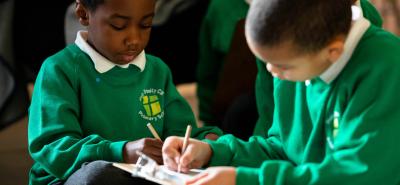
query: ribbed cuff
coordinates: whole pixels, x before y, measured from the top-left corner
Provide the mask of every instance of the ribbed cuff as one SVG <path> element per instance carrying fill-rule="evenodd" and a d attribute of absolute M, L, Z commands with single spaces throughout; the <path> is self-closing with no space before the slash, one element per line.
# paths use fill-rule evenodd
<path fill-rule="evenodd" d="M 198 129 L 203 130 L 197 137 L 194 138 L 201 139 L 206 139 L 206 136 L 209 134 L 215 134 L 219 136 L 222 136 L 223 134 L 222 130 L 220 130 L 220 129 L 216 127 L 205 126 Z"/>
<path fill-rule="evenodd" d="M 123 148 L 127 141 L 121 141 L 117 142 L 113 142 L 109 144 L 108 148 L 108 152 L 104 152 L 107 154 L 106 159 L 109 159 L 110 161 L 119 162 L 123 162 Z"/>
<path fill-rule="evenodd" d="M 236 184 L 239 185 L 245 185 L 243 184 L 250 185 L 258 185 L 259 183 L 259 169 L 255 168 L 242 167 L 238 167 L 236 170 Z"/>
<path fill-rule="evenodd" d="M 212 152 L 212 156 L 208 165 L 209 166 L 227 166 L 230 164 L 232 156 L 230 149 L 228 145 L 224 143 L 218 143 L 218 141 L 213 141 L 205 139 L 204 142 L 206 142 L 210 145 Z"/>

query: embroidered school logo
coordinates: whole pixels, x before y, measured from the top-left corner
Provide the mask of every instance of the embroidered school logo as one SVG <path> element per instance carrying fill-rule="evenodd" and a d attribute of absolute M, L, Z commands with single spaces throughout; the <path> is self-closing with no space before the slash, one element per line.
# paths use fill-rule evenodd
<path fill-rule="evenodd" d="M 138 112 L 140 113 L 138 113 L 143 119 L 154 122 L 159 120 L 163 118 L 164 116 L 164 111 L 162 107 L 160 102 L 161 98 L 164 94 L 164 91 L 160 89 L 154 89 L 150 88 L 152 89 L 144 89 L 139 98 L 140 102 L 142 103 L 143 109 Z"/>
<path fill-rule="evenodd" d="M 325 127 L 327 139 L 328 144 L 331 149 L 334 149 L 334 140 L 336 137 L 338 133 L 340 124 L 339 125 L 340 113 L 336 111 L 335 110 L 334 114 L 329 117 L 325 122 L 326 126 Z"/>

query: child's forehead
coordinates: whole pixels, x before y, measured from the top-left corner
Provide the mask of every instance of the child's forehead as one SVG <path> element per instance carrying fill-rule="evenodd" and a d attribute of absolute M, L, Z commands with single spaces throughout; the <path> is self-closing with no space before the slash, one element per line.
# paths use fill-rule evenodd
<path fill-rule="evenodd" d="M 103 13 L 107 13 L 116 14 L 114 13 L 125 15 L 134 15 L 147 14 L 153 12 L 154 12 L 156 0 L 105 0 L 103 4 L 99 6 L 99 8 L 98 9 L 103 11 Z"/>
<path fill-rule="evenodd" d="M 96 9 L 94 13 L 101 16 L 102 17 L 113 17 L 116 15 L 124 17 L 127 19 L 136 19 L 138 20 L 154 15 L 155 8 L 155 4 L 156 0 L 106 0 L 103 4 L 99 5 Z"/>

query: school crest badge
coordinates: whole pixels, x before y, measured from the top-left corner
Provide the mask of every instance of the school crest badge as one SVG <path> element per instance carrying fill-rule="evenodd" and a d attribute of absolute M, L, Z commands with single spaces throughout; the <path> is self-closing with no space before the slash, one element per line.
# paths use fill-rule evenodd
<path fill-rule="evenodd" d="M 163 118 L 164 116 L 164 111 L 162 105 L 161 100 L 165 93 L 162 89 L 144 89 L 139 98 L 140 101 L 142 105 L 142 109 L 139 111 L 139 115 L 144 119 L 148 121 L 155 122 Z"/>

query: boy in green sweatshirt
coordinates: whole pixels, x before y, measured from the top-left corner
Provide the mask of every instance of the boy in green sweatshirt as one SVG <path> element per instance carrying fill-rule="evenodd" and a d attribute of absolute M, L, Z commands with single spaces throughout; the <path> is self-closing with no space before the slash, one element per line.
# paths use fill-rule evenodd
<path fill-rule="evenodd" d="M 246 22 L 246 35 L 250 48 L 261 59 L 267 62 L 267 69 L 274 77 L 274 116 L 272 125 L 267 138 L 255 136 L 246 142 L 237 139 L 230 135 L 223 136 L 216 141 L 206 141 L 190 140 L 187 150 L 182 155 L 178 150 L 183 144 L 182 138 L 172 137 L 167 139 L 163 147 L 164 164 L 175 170 L 179 164 L 183 171 L 204 166 L 234 166 L 209 168 L 203 173 L 188 181 L 187 184 L 263 184 L 267 185 L 288 184 L 372 184 L 399 185 L 398 171 L 400 171 L 400 149 L 397 145 L 400 129 L 400 109 L 397 105 L 400 101 L 400 54 L 400 42 L 399 38 L 372 24 L 364 18 L 360 9 L 347 0 L 270 0 L 253 0 Z"/>
<path fill-rule="evenodd" d="M 35 163 L 30 172 L 30 185 L 59 184 L 120 184 L 131 183 L 133 178 L 111 166 L 109 162 L 116 162 L 135 163 L 138 157 L 136 152 L 140 151 L 150 156 L 158 162 L 162 163 L 161 150 L 163 142 L 154 138 L 146 125 L 151 123 L 162 139 L 174 135 L 183 135 L 188 124 L 195 128 L 192 136 L 200 139 L 207 138 L 215 138 L 222 133 L 219 129 L 210 127 L 197 128 L 194 116 L 189 105 L 178 93 L 172 81 L 171 73 L 166 65 L 158 58 L 144 54 L 144 48 L 148 42 L 154 13 L 155 0 L 122 0 L 118 1 L 86 0 L 77 1 L 76 13 L 81 24 L 87 27 L 87 31 L 78 32 L 75 44 L 69 46 L 46 60 L 43 65 L 37 78 L 29 113 L 29 124 L 28 133 L 29 151 Z"/>
<path fill-rule="evenodd" d="M 260 60 L 256 60 L 258 71 L 256 79 L 255 86 L 256 103 L 259 117 L 255 126 L 254 130 L 253 135 L 257 135 L 266 137 L 268 130 L 271 126 L 272 122 L 274 105 L 273 100 L 273 82 L 271 74 L 268 73 L 264 62 Z M 351 2 L 356 6 L 360 7 L 362 9 L 363 15 L 368 20 L 374 25 L 378 27 L 382 27 L 383 22 L 381 17 L 379 13 L 373 5 L 367 0 L 352 0 Z"/>
<path fill-rule="evenodd" d="M 206 125 L 222 125 L 216 121 L 216 116 L 213 112 L 213 103 L 216 89 L 224 63 L 224 58 L 229 51 L 237 22 L 246 17 L 249 6 L 250 0 L 213 0 L 210 4 L 205 18 L 204 18 L 200 36 L 200 48 L 199 63 L 197 69 L 197 96 L 199 100 L 199 119 L 203 121 Z M 273 83 L 272 76 L 266 71 L 265 64 L 261 61 L 257 60 L 258 73 L 256 78 L 255 87 L 256 104 L 259 116 L 252 135 L 266 136 L 267 130 L 271 127 L 273 114 Z M 373 24 L 380 27 L 382 26 L 382 20 L 376 9 L 367 0 L 351 1 L 362 8 L 364 15 Z M 242 126 L 248 127 L 250 123 Z"/>

